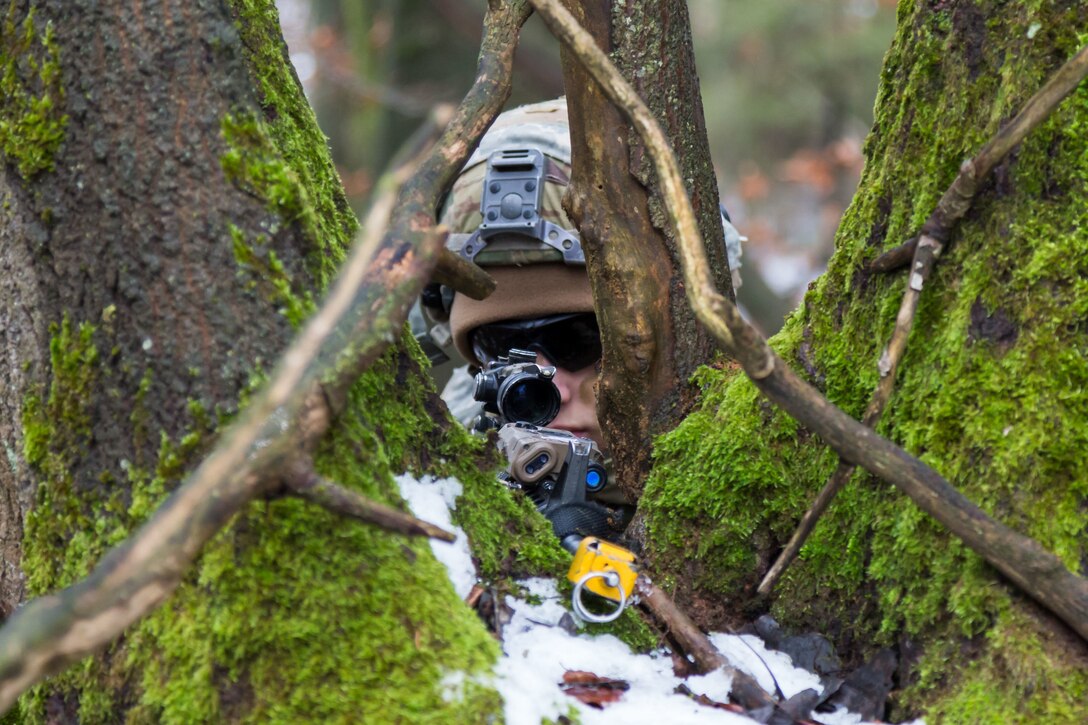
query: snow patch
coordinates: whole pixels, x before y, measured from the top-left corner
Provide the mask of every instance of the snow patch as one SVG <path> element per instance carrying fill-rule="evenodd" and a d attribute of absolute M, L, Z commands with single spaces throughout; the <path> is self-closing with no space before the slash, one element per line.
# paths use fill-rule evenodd
<path fill-rule="evenodd" d="M 442 689 L 441 696 L 446 703 L 459 702 L 464 701 L 464 692 L 467 679 L 465 673 L 460 671 L 454 671 L 446 674 L 442 679 L 440 683 Z"/>
<path fill-rule="evenodd" d="M 563 618 L 570 613 L 553 579 L 532 578 L 518 583 L 525 589 L 523 597 L 506 596 L 506 603 L 514 613 L 503 631 L 503 653 L 490 683 L 504 699 L 504 714 L 507 725 L 534 725 L 568 715 L 583 725 L 661 725 L 752 724 L 752 718 L 696 703 L 689 697 L 675 692 L 680 685 L 721 704 L 727 702 L 732 679 L 721 671 L 680 679 L 673 674 L 672 656 L 664 649 L 646 654 L 633 653 L 622 641 L 611 635 L 571 634 Z M 430 542 L 436 557 L 446 566 L 455 589 L 463 599 L 476 581 L 466 534 L 451 523 L 450 515 L 463 488 L 457 479 L 414 478 L 406 473 L 396 479 L 402 495 L 415 516 L 457 533 L 455 543 Z M 710 640 L 736 668 L 754 677 L 768 692 L 775 692 L 775 682 L 787 698 L 807 689 L 822 690 L 817 675 L 795 667 L 787 654 L 768 649 L 758 636 L 711 633 Z M 566 694 L 561 687 L 565 672 L 574 670 L 588 671 L 600 677 L 621 680 L 630 684 L 620 700 L 598 710 Z M 833 713 L 813 713 L 812 719 L 825 725 L 854 725 L 863 722 L 859 715 L 840 708 Z M 466 680 L 462 672 L 447 674 L 442 683 L 444 696 L 455 699 L 462 695 Z M 925 725 L 920 719 L 909 725 Z"/>
<path fill-rule="evenodd" d="M 822 687 L 818 676 L 805 670 L 794 667 L 791 658 L 785 653 L 767 649 L 763 641 L 756 635 L 737 635 L 714 633 L 709 636 L 711 642 L 734 667 L 752 676 L 766 692 L 775 693 L 777 684 L 786 700 L 807 689 L 813 689 L 822 693 Z"/>
<path fill-rule="evenodd" d="M 585 725 L 612 723 L 751 723 L 749 718 L 703 706 L 674 691 L 683 682 L 672 674 L 672 658 L 663 651 L 637 655 L 613 635 L 572 635 L 557 625 L 567 612 L 554 580 L 532 579 L 522 582 L 528 597 L 540 601 L 536 605 L 525 599 L 508 596 L 505 601 L 513 610 L 512 620 L 504 629 L 504 656 L 497 665 L 495 685 L 505 700 L 505 719 L 509 725 L 538 725 L 544 720 L 577 712 L 577 721 Z M 584 704 L 564 693 L 559 686 L 568 670 L 589 671 L 601 677 L 623 680 L 631 686 L 619 701 L 600 710 Z M 704 686 L 709 697 L 727 695 L 720 673 L 702 678 L 692 678 L 683 683 L 697 693 Z"/>
<path fill-rule="evenodd" d="M 395 479 L 401 494 L 416 517 L 457 534 L 454 542 L 446 542 L 432 539 L 429 544 L 435 556 L 447 569 L 455 590 L 462 599 L 468 596 L 476 580 L 476 572 L 472 560 L 467 537 L 463 530 L 453 525 L 450 514 L 456 507 L 456 501 L 463 491 L 462 484 L 455 478 L 436 479 L 426 475 L 421 481 L 406 472 Z"/>

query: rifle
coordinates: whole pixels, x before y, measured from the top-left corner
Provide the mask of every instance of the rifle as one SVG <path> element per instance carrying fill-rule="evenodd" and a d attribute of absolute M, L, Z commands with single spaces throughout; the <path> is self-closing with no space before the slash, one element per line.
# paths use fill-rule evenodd
<path fill-rule="evenodd" d="M 603 455 L 594 441 L 546 426 L 559 412 L 560 395 L 553 381 L 556 368 L 537 364 L 535 352 L 513 349 L 504 357 L 500 357 L 475 376 L 474 399 L 484 403 L 485 414 L 472 425 L 479 432 L 497 428 L 498 447 L 508 465 L 498 478 L 508 487 L 525 492 L 548 520 L 564 548 L 575 552 L 581 539 L 590 536 L 616 538 L 629 520 L 628 511 L 612 509 L 590 499 L 607 486 L 608 474 Z"/>
<path fill-rule="evenodd" d="M 588 498 L 606 488 L 608 477 L 604 456 L 594 441 L 560 430 L 545 427 L 559 414 L 560 396 L 554 383 L 555 367 L 537 365 L 535 352 L 511 349 L 506 357 L 500 357 L 475 376 L 474 399 L 484 403 L 485 413 L 472 424 L 477 433 L 497 429 L 497 445 L 508 464 L 498 477 L 507 487 L 525 492 L 551 524 L 560 544 L 575 555 L 568 577 L 575 585 L 572 603 L 575 612 L 585 621 L 606 622 L 616 619 L 631 599 L 637 574 L 636 556 L 622 547 L 604 540 L 617 538 L 631 517 L 626 508 L 612 509 Z M 590 612 L 581 600 L 583 588 L 619 604 L 614 610 L 603 615 Z"/>

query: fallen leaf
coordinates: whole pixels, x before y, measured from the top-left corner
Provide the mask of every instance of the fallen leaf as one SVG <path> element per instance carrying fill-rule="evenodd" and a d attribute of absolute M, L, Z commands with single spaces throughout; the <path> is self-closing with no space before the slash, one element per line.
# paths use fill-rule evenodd
<path fill-rule="evenodd" d="M 607 704 L 620 700 L 624 692 L 629 689 L 629 685 L 626 681 L 602 677 L 590 672 L 573 670 L 564 673 L 561 688 L 567 694 L 590 706 L 601 709 Z"/>

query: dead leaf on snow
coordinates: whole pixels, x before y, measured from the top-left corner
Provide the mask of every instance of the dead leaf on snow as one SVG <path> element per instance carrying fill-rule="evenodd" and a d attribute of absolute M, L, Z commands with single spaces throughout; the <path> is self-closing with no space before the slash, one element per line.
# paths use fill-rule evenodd
<path fill-rule="evenodd" d="M 590 672 L 584 671 L 572 670 L 564 673 L 563 680 L 561 687 L 564 692 L 585 704 L 601 709 L 608 704 L 620 700 L 624 692 L 629 689 L 629 685 L 626 681 L 602 677 Z"/>

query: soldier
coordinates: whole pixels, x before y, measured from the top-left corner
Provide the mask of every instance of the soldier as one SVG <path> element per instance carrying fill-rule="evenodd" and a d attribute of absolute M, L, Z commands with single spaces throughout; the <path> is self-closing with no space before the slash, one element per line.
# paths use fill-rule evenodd
<path fill-rule="evenodd" d="M 556 367 L 554 381 L 560 392 L 560 410 L 549 426 L 594 441 L 603 453 L 608 451 L 596 414 L 595 386 L 601 358 L 601 344 L 588 276 L 577 232 L 560 205 L 570 174 L 571 149 L 565 98 L 521 107 L 499 115 L 449 192 L 439 220 L 450 228 L 449 249 L 483 267 L 498 282 L 495 291 L 482 302 L 431 284 L 423 293 L 422 306 L 432 340 L 443 347 L 453 346 L 470 365 L 481 369 L 514 347 L 537 352 L 537 363 Z M 455 372 L 442 395 L 455 416 L 467 424 L 481 411 L 472 397 L 472 377 L 462 370 Z M 739 258 L 739 237 L 724 216 L 731 263 Z M 609 503 L 622 503 L 617 487 L 609 486 L 596 498 Z"/>
<path fill-rule="evenodd" d="M 499 115 L 449 193 L 439 221 L 451 229 L 448 247 L 484 268 L 497 282 L 496 290 L 483 302 L 431 286 L 424 294 L 423 310 L 433 324 L 429 335 L 442 347 L 452 345 L 471 366 L 482 367 L 515 346 L 537 351 L 541 363 L 557 367 L 555 382 L 561 393 L 560 415 L 549 425 L 604 444 L 595 410 L 594 382 L 601 351 L 590 286 L 576 232 L 561 207 L 561 198 L 569 181 L 570 143 L 564 98 L 522 107 Z M 523 202 L 517 210 L 519 229 L 500 229 L 471 243 L 477 247 L 466 253 L 465 245 L 485 220 L 480 211 L 486 177 L 503 152 L 533 152 L 538 167 L 527 171 L 518 187 Z M 443 394 L 455 415 L 466 423 L 478 412 L 471 398 L 471 377 L 458 370 Z M 525 184 L 542 186 L 525 193 Z M 520 159 L 515 157 L 507 168 L 513 168 Z"/>

